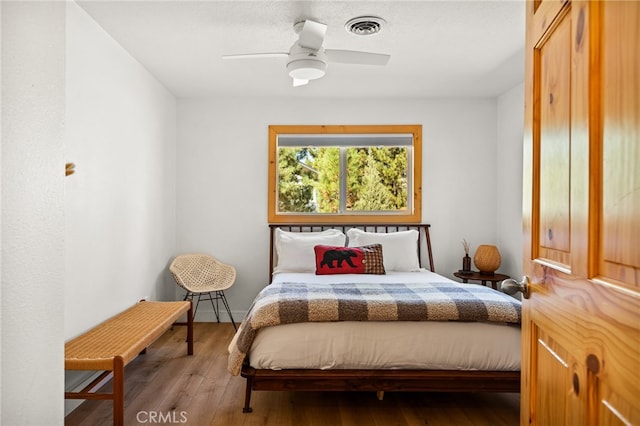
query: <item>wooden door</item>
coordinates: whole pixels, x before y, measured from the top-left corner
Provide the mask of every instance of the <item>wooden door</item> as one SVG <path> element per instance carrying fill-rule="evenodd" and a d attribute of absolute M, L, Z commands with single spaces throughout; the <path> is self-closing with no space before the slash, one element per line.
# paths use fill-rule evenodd
<path fill-rule="evenodd" d="M 536 0 L 527 2 L 526 105 L 524 152 L 524 270 L 530 281 L 530 297 L 523 302 L 522 425 L 640 425 L 640 1 L 574 1 Z"/>

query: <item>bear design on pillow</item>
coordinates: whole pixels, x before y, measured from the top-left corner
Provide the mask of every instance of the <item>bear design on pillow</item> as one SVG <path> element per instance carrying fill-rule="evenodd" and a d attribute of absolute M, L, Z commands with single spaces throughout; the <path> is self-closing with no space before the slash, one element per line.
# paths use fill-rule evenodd
<path fill-rule="evenodd" d="M 324 252 L 323 259 L 320 264 L 320 267 L 328 266 L 330 268 L 336 267 L 341 268 L 344 261 L 352 268 L 356 268 L 356 265 L 352 262 L 351 257 L 355 258 L 358 256 L 354 250 L 338 250 L 330 249 Z M 334 267 L 334 262 L 337 264 Z"/>

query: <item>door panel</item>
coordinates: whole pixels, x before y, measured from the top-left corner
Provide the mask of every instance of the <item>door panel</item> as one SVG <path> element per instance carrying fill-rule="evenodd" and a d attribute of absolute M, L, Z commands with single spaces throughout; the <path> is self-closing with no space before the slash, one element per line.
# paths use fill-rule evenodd
<path fill-rule="evenodd" d="M 523 149 L 523 266 L 531 281 L 530 298 L 523 301 L 522 425 L 640 425 L 640 57 L 637 53 L 640 42 L 640 2 L 606 1 L 545 1 L 527 2 L 527 14 L 525 134 Z"/>
<path fill-rule="evenodd" d="M 603 391 L 604 395 L 600 400 L 601 405 L 600 410 L 602 414 L 601 424 L 607 426 L 611 425 L 622 426 L 636 425 L 639 417 L 637 410 L 633 405 L 616 394 L 612 392 L 607 392 L 606 385 Z M 635 423 L 632 419 L 636 419 Z"/>
<path fill-rule="evenodd" d="M 543 44 L 539 45 L 537 58 L 541 81 L 539 92 L 540 124 L 540 139 L 539 143 L 540 159 L 539 252 L 538 257 L 557 263 L 562 267 L 569 268 L 569 248 L 570 231 L 569 227 L 570 159 L 570 113 L 571 101 L 570 96 L 571 56 L 566 52 L 570 52 L 571 21 L 566 14 L 557 25 L 551 29 Z"/>
<path fill-rule="evenodd" d="M 603 57 L 602 78 L 605 85 L 602 95 L 603 113 L 603 138 L 602 169 L 603 201 L 600 271 L 602 277 L 632 289 L 639 290 L 640 282 L 640 221 L 637 216 L 640 211 L 640 147 L 637 141 L 640 123 L 640 85 L 638 78 L 640 67 L 637 57 L 640 43 L 640 9 L 635 2 L 618 2 L 606 3 L 603 12 L 603 30 L 607 37 L 603 38 Z"/>
<path fill-rule="evenodd" d="M 574 357 L 570 355 L 568 351 L 544 332 L 539 329 L 537 343 L 535 348 L 537 361 L 535 367 L 538 387 L 533 396 L 535 403 L 533 411 L 536 415 L 535 421 L 539 424 L 546 425 L 581 424 L 584 420 L 581 416 L 583 410 L 583 402 L 579 397 L 579 381 L 576 371 L 577 362 Z"/>

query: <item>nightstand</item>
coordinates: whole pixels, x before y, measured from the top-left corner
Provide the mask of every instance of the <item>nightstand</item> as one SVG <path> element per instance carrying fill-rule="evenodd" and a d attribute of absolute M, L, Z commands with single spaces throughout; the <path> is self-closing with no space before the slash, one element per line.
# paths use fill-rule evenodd
<path fill-rule="evenodd" d="M 490 282 L 491 288 L 498 289 L 497 283 L 510 278 L 510 276 L 503 274 L 495 273 L 491 275 L 486 274 L 482 274 L 477 271 L 472 271 L 469 273 L 465 273 L 458 271 L 453 273 L 454 276 L 461 279 L 463 283 L 467 283 L 470 281 L 480 281 L 482 285 L 486 285 Z"/>

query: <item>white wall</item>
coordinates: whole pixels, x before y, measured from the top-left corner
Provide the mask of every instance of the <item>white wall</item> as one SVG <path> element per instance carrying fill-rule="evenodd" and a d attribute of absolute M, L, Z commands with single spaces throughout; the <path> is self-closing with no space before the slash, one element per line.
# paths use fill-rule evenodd
<path fill-rule="evenodd" d="M 175 247 L 175 136 L 176 102 L 174 97 L 75 3 L 68 3 L 67 22 L 67 58 L 66 158 L 76 164 L 76 173 L 65 180 L 66 242 L 65 337 L 69 339 L 145 297 L 165 299 L 167 289 L 173 290 L 166 281 L 165 269 Z"/>
<path fill-rule="evenodd" d="M 64 83 L 65 5 L 61 2 L 4 2 L 0 3 L 2 13 L 2 260 L 2 366 L 2 407 L 0 423 L 4 425 L 47 425 L 63 423 L 62 394 L 64 390 L 63 360 L 64 344 L 63 328 L 64 310 L 64 175 L 63 134 L 65 91 Z"/>
<path fill-rule="evenodd" d="M 2 311 L 0 308 L 0 413 L 2 412 L 2 339 Z M 2 123 L 3 109 L 2 86 L 1 82 L 2 80 L 2 48 L 0 45 L 0 101 L 0 125 L 0 140 L 2 140 Z M 2 275 L 2 252 L 1 248 L 2 236 L 2 214 L 0 213 L 0 278 Z M 2 159 L 1 148 L 0 151 L 0 194 L 2 193 Z M 0 35 L 2 35 L 2 6 L 0 3 Z M 0 307 L 2 306 L 2 285 L 0 285 Z M 2 211 L 2 197 L 0 196 L 0 212 Z"/>
<path fill-rule="evenodd" d="M 524 84 L 521 83 L 497 98 L 497 126 L 498 132 L 497 169 L 498 173 L 497 180 L 498 189 L 496 202 L 497 208 L 497 240 L 502 256 L 501 271 L 519 280 L 523 274 L 522 265 L 522 169 L 523 165 L 522 152 L 524 121 Z"/>
<path fill-rule="evenodd" d="M 336 99 L 332 100 L 268 99 L 255 98 L 226 98 L 211 100 L 187 99 L 178 101 L 177 202 L 177 252 L 200 251 L 208 252 L 237 267 L 238 273 L 236 285 L 226 293 L 237 320 L 242 316 L 259 290 L 268 283 L 267 172 L 267 129 L 269 124 L 423 124 L 423 222 L 432 223 L 432 240 L 437 271 L 448 276 L 462 267 L 463 248 L 461 242 L 464 237 L 470 242 L 474 251 L 478 244 L 497 244 L 497 126 L 496 99 L 440 100 L 383 99 L 359 100 Z"/>
<path fill-rule="evenodd" d="M 66 160 L 76 164 L 76 174 L 65 178 L 65 235 L 64 338 L 68 340 L 144 298 L 155 300 L 173 299 L 174 293 L 166 268 L 175 248 L 175 165 L 176 99 L 77 5 L 70 1 L 67 8 L 66 79 Z M 66 388 L 71 389 L 86 375 L 69 372 L 66 376 Z"/>

